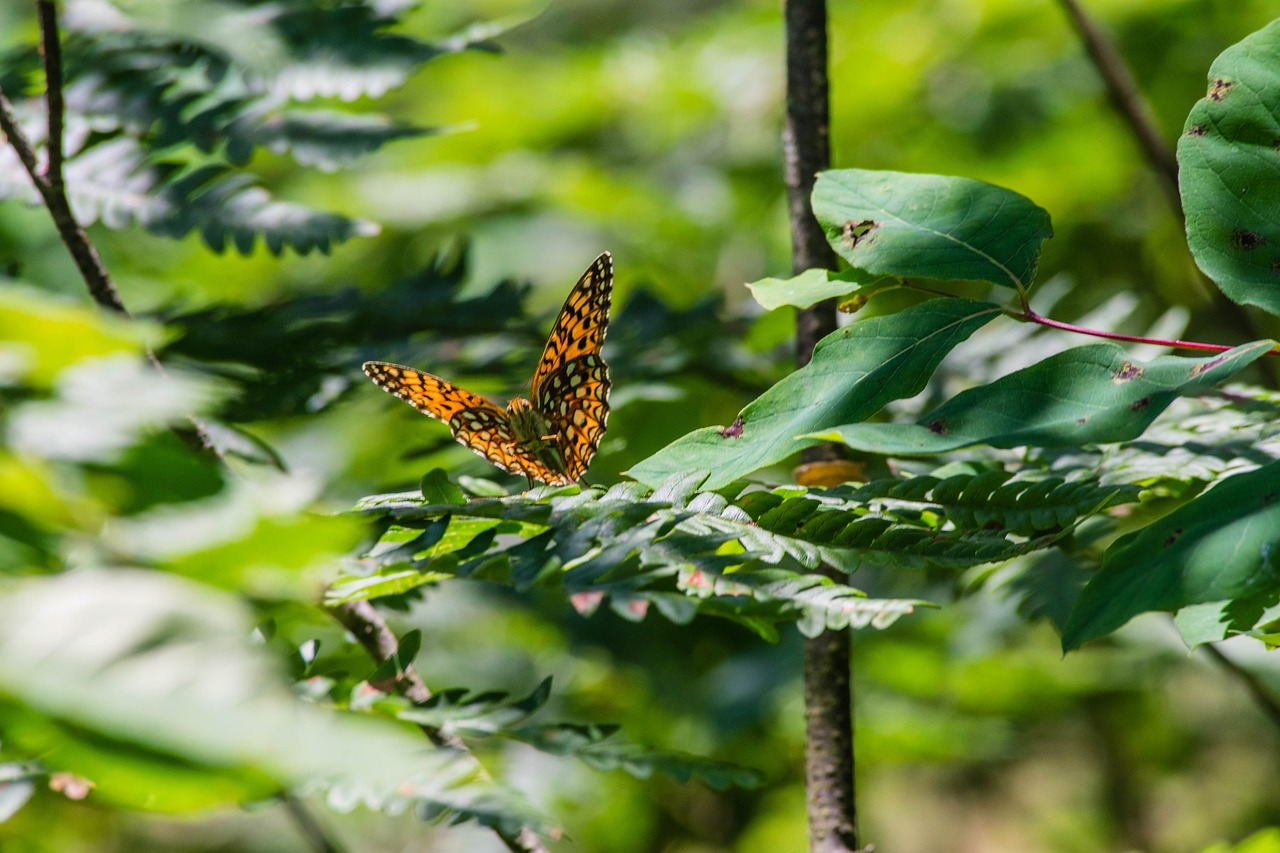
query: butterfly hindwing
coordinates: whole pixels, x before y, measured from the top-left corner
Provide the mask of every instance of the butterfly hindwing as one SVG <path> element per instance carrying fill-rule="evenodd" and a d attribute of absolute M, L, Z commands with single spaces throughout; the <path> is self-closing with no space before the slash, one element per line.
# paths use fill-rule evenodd
<path fill-rule="evenodd" d="M 594 455 L 606 428 L 610 383 L 607 366 L 598 353 L 589 353 L 559 365 L 541 384 L 535 393 L 534 404 L 553 427 L 564 464 L 565 473 L 573 482 L 581 477 Z"/>
<path fill-rule="evenodd" d="M 436 376 L 401 365 L 383 362 L 365 362 L 363 371 L 380 387 L 424 413 L 448 425 L 457 441 L 510 473 L 539 475 L 539 470 L 526 470 L 522 452 L 513 430 L 507 412 L 490 401 Z"/>

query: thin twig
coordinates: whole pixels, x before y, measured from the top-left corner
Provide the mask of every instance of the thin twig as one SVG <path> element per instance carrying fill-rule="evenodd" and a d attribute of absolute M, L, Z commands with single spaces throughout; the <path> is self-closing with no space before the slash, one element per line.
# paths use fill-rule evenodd
<path fill-rule="evenodd" d="M 347 628 L 378 664 L 396 660 L 399 653 L 398 640 L 377 610 L 367 600 L 333 606 L 330 611 L 341 624 Z M 431 697 L 431 692 L 408 661 L 398 661 L 395 675 L 373 686 L 385 692 L 398 694 L 416 703 L 425 701 Z M 506 847 L 514 853 L 547 853 L 536 833 L 524 827 L 515 833 L 495 827 L 494 831 Z M 470 752 L 469 748 L 456 734 L 443 732 L 437 727 L 420 724 L 420 728 L 434 746 Z"/>
<path fill-rule="evenodd" d="M 1271 720 L 1280 728 L 1280 703 L 1250 671 L 1239 665 L 1212 643 L 1206 643 L 1200 647 L 1241 683 Z"/>
<path fill-rule="evenodd" d="M 61 150 L 62 106 L 61 82 L 62 76 L 56 14 L 53 3 L 42 0 L 39 4 L 41 27 L 41 52 L 45 59 L 47 74 L 51 74 L 46 96 L 50 114 L 48 122 L 51 132 L 56 128 L 60 137 L 47 140 L 50 167 L 57 163 L 58 184 L 54 184 L 50 176 L 40 169 L 34 147 L 18 125 L 12 105 L 0 88 L 0 129 L 15 151 L 41 197 L 54 222 L 56 230 L 71 254 L 92 296 L 101 306 L 121 314 L 127 312 L 94 246 L 72 213 L 61 178 L 61 154 L 53 155 L 54 149 Z M 56 121 L 52 114 L 56 111 L 58 115 Z M 57 81 L 57 95 L 53 93 Z"/>
<path fill-rule="evenodd" d="M 399 652 L 398 639 L 373 606 L 367 600 L 335 605 L 330 609 L 335 618 L 346 628 L 377 663 L 395 660 Z M 430 700 L 432 693 L 409 662 L 399 662 L 393 676 L 371 685 L 384 693 L 401 695 L 416 704 Z M 434 746 L 465 750 L 467 746 L 455 735 L 448 735 L 435 726 L 421 725 L 420 727 Z"/>
<path fill-rule="evenodd" d="M 64 192 L 64 144 L 63 135 L 64 115 L 63 76 L 60 43 L 55 6 L 51 0 L 38 0 L 37 6 L 41 38 L 40 47 L 46 80 L 47 130 L 46 142 L 47 160 L 43 174 L 51 189 L 60 194 Z"/>
<path fill-rule="evenodd" d="M 300 799 L 289 793 L 284 793 L 280 798 L 286 812 L 302 836 L 316 853 L 343 853 L 345 849 L 325 828 Z"/>
<path fill-rule="evenodd" d="M 1014 319 L 1081 334 L 1105 339 L 1147 344 L 1176 348 L 1215 352 L 1224 352 L 1234 348 L 1230 345 L 1214 344 L 1176 339 L 1165 339 L 1117 333 L 1094 329 L 1051 319 L 1029 309 L 1022 311 L 1009 311 L 1005 313 Z M 1274 348 L 1267 351 L 1266 355 L 1276 356 L 1280 354 L 1280 348 Z"/>
<path fill-rule="evenodd" d="M 1084 11 L 1078 0 L 1058 0 L 1084 43 L 1086 50 L 1107 87 L 1111 99 L 1137 141 L 1149 165 L 1157 175 L 1173 211 L 1180 221 L 1185 219 L 1180 195 L 1178 166 L 1175 152 L 1162 135 L 1149 104 L 1143 96 L 1130 69 L 1110 38 Z M 1244 307 L 1226 297 L 1215 284 L 1210 287 L 1215 307 L 1232 326 L 1242 330 L 1251 340 L 1267 337 L 1259 331 L 1252 317 Z M 1280 387 L 1280 374 L 1271 362 L 1263 361 L 1259 365 L 1271 387 Z"/>
<path fill-rule="evenodd" d="M 1157 174 L 1171 202 L 1181 218 L 1181 202 L 1178 185 L 1178 170 L 1176 158 L 1161 134 L 1151 109 L 1142 94 L 1126 62 L 1099 26 L 1086 15 L 1077 0 L 1059 0 L 1069 18 L 1084 43 L 1086 49 L 1103 79 L 1114 105 L 1125 118 L 1139 143 L 1149 164 Z"/>

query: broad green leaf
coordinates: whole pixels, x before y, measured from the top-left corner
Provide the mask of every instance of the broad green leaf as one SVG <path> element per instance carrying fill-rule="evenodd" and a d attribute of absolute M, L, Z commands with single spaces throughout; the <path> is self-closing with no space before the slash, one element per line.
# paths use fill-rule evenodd
<path fill-rule="evenodd" d="M 14 282 L 0 280 L 0 383 L 18 382 L 39 388 L 49 388 L 64 369 L 89 358 L 125 354 L 142 355 L 149 340 L 159 344 L 159 327 L 133 322 L 78 304 L 53 298 L 44 293 L 18 286 Z"/>
<path fill-rule="evenodd" d="M 860 291 L 869 286 L 866 276 L 859 276 L 858 271 L 846 271 L 838 273 L 824 269 L 809 269 L 789 279 L 767 278 L 747 284 L 757 302 L 766 309 L 771 310 L 788 305 L 800 308 L 806 308 L 824 299 Z"/>
<path fill-rule="evenodd" d="M 1280 461 L 1263 467 L 1228 479 L 1151 525 L 1122 537 L 1108 548 L 1101 568 L 1085 588 L 1063 634 L 1063 649 L 1070 650 L 1112 631 L 1143 611 L 1171 611 L 1206 602 L 1234 601 L 1239 608 L 1257 615 L 1280 594 Z"/>
<path fill-rule="evenodd" d="M 921 390 L 944 355 L 999 313 L 999 309 L 987 303 L 961 299 L 934 299 L 892 315 L 865 319 L 830 334 L 816 346 L 811 363 L 782 380 L 741 411 L 733 426 L 703 428 L 681 438 L 634 466 L 629 475 L 651 486 L 678 472 L 705 468 L 711 472 L 702 488 L 716 490 L 763 467 L 774 464 L 818 441 L 803 436 L 844 423 L 866 419 L 890 401 L 914 395 Z"/>
<path fill-rule="evenodd" d="M 1053 235 L 1048 213 L 1020 194 L 985 182 L 958 177 L 849 169 L 819 173 L 813 192 L 813 209 L 835 251 L 857 269 L 870 275 L 950 280 L 981 280 L 1024 291 L 1033 284 L 1043 241 Z"/>
<path fill-rule="evenodd" d="M 1280 136 L 1280 21 L 1276 21 L 1223 52 L 1210 67 L 1207 95 L 1192 108 L 1178 143 L 1179 181 L 1191 250 L 1198 265 L 1234 301 L 1280 314 L 1280 287 L 1276 273 L 1280 260 L 1280 166 L 1275 143 Z"/>
<path fill-rule="evenodd" d="M 268 796 L 283 788 L 347 778 L 389 793 L 425 773 L 440 795 L 457 796 L 471 781 L 475 765 L 445 751 L 434 750 L 415 732 L 380 719 L 326 709 L 303 702 L 288 689 L 263 648 L 250 644 L 251 615 L 234 599 L 174 576 L 153 572 L 85 569 L 12 587 L 0 599 L 0 736 L 8 749 L 39 756 L 49 769 L 73 771 L 95 783 L 93 798 L 138 809 L 184 811 Z"/>
<path fill-rule="evenodd" d="M 433 468 L 424 475 L 420 482 L 423 497 L 429 503 L 452 504 L 466 504 L 466 496 L 460 487 L 449 479 L 448 474 L 444 469 Z"/>
<path fill-rule="evenodd" d="M 1261 340 L 1212 357 L 1197 359 L 1164 355 L 1147 364 L 1128 357 L 1123 349 L 1109 344 L 1081 347 L 1064 352 L 984 386 L 967 390 L 910 424 L 856 423 L 813 434 L 807 437 L 842 442 L 858 450 L 891 455 L 932 455 L 979 444 L 1003 448 L 1022 446 L 1051 447 L 1077 447 L 1085 444 L 1126 441 L 1138 437 L 1177 396 L 1197 394 L 1225 380 L 1266 353 L 1275 343 Z"/>

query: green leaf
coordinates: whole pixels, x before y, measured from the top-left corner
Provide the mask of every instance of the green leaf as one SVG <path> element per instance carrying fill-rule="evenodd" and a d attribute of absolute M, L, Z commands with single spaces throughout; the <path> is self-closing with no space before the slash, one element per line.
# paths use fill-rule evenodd
<path fill-rule="evenodd" d="M 174 576 L 154 572 L 82 569 L 67 575 L 23 583 L 0 597 L 0 735 L 6 748 L 39 755 L 49 769 L 72 771 L 95 782 L 94 798 L 132 808 L 160 811 L 186 811 L 270 796 L 284 788 L 348 779 L 389 795 L 406 783 L 449 797 L 464 797 L 474 784 L 475 762 L 444 750 L 433 750 L 418 734 L 381 719 L 321 708 L 294 697 L 263 648 L 250 643 L 251 615 L 234 599 Z"/>
<path fill-rule="evenodd" d="M 460 487 L 449 479 L 448 474 L 444 469 L 434 468 L 421 478 L 421 488 L 423 497 L 428 503 L 445 504 L 466 504 L 466 496 Z"/>
<path fill-rule="evenodd" d="M 804 436 L 836 425 L 868 418 L 891 400 L 913 396 L 921 390 L 944 355 L 1000 312 L 994 305 L 963 299 L 934 299 L 911 307 L 896 314 L 865 319 L 830 334 L 816 346 L 811 363 L 782 380 L 742 410 L 733 426 L 703 428 L 681 438 L 634 466 L 628 474 L 651 486 L 676 473 L 696 469 L 708 469 L 711 473 L 703 488 L 716 490 L 761 468 L 774 464 L 818 441 Z"/>
<path fill-rule="evenodd" d="M 1065 651 L 1113 631 L 1141 612 L 1170 611 L 1206 602 L 1231 601 L 1256 617 L 1280 595 L 1280 469 L 1280 461 L 1228 479 L 1151 525 L 1120 538 L 1107 549 L 1101 569 L 1085 588 L 1062 636 Z"/>
<path fill-rule="evenodd" d="M 800 308 L 806 308 L 824 299 L 861 291 L 870 285 L 865 276 L 860 276 L 857 271 L 846 271 L 838 273 L 824 269 L 809 269 L 789 279 L 766 278 L 747 285 L 756 301 L 766 309 L 771 310 L 788 305 Z"/>
<path fill-rule="evenodd" d="M 649 751 L 635 745 L 608 740 L 617 729 L 612 726 L 560 724 L 531 727 L 509 731 L 508 736 L 527 743 L 545 752 L 576 757 L 598 770 L 621 769 L 638 778 L 648 778 L 656 770 L 682 783 L 697 777 L 711 788 L 722 790 L 731 787 L 754 788 L 761 784 L 762 778 L 758 772 L 741 766 L 679 752 Z"/>
<path fill-rule="evenodd" d="M 516 724 L 524 722 L 541 708 L 550 697 L 552 678 L 547 676 L 528 696 L 513 701 L 507 694 L 496 691 L 470 695 L 465 689 L 438 690 L 428 700 L 397 712 L 397 718 L 470 737 L 501 735 Z"/>
<path fill-rule="evenodd" d="M 1030 287 L 1035 275 L 1043 241 L 1053 235 L 1048 213 L 1020 194 L 980 181 L 958 177 L 847 169 L 819 173 L 813 192 L 813 209 L 835 251 L 857 269 L 870 275 L 952 280 L 981 280 L 1024 291 Z"/>
<path fill-rule="evenodd" d="M 350 164 L 394 140 L 441 133 L 442 129 L 416 127 L 392 123 L 383 117 L 374 115 L 345 113 L 328 110 L 302 110 L 294 109 L 271 116 L 253 125 L 249 131 L 252 140 L 278 154 L 290 153 L 300 165 L 315 166 L 323 171 L 333 171 Z"/>
<path fill-rule="evenodd" d="M 1276 21 L 1224 51 L 1210 67 L 1207 95 L 1192 108 L 1178 143 L 1179 181 L 1185 212 L 1189 244 L 1197 264 L 1234 301 L 1280 314 L 1280 291 L 1276 273 L 1280 260 L 1280 168 L 1275 144 L 1280 135 L 1280 21 Z"/>
<path fill-rule="evenodd" d="M 0 279 L 0 385 L 19 380 L 32 387 L 46 389 L 65 368 L 92 357 L 125 354 L 143 355 L 147 343 L 157 344 L 161 335 L 159 327 L 121 318 L 77 304 L 57 299 L 44 292 L 22 286 L 12 280 Z"/>
<path fill-rule="evenodd" d="M 137 224 L 158 235 L 178 238 L 198 229 L 210 248 L 221 253 L 229 244 L 242 254 L 250 254 L 259 239 L 277 256 L 287 247 L 303 255 L 317 249 L 327 253 L 334 244 L 360 236 L 371 236 L 379 232 L 377 224 L 278 200 L 247 174 L 233 172 L 219 164 L 183 168 L 181 164 L 157 164 L 140 143 L 128 137 L 116 137 L 68 158 L 65 166 L 68 197 L 78 220 L 85 225 L 97 222 L 118 229 Z M 0 199 L 14 197 L 31 199 L 29 180 L 15 161 L 0 161 Z"/>
<path fill-rule="evenodd" d="M 1228 378 L 1268 352 L 1275 342 L 1260 340 L 1211 357 L 1197 359 L 1164 355 L 1147 364 L 1131 358 L 1119 347 L 1103 344 L 1071 349 L 983 386 L 967 390 L 910 424 L 856 423 L 813 434 L 807 437 L 842 442 L 856 449 L 888 455 L 931 455 L 980 444 L 1003 448 L 1022 446 L 1075 447 L 1087 444 L 1125 441 L 1138 437 L 1177 396 L 1198 394 Z"/>

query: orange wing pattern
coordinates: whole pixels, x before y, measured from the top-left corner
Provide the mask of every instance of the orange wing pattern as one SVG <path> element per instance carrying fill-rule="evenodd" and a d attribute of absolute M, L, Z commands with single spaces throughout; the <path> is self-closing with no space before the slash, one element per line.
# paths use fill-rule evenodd
<path fill-rule="evenodd" d="M 514 432 L 507 412 L 488 400 L 440 378 L 405 366 L 383 362 L 366 362 L 363 367 L 366 374 L 383 389 L 413 406 L 421 412 L 445 423 L 449 426 L 456 440 L 494 464 L 512 473 L 532 476 L 547 482 L 563 482 L 563 475 L 549 469 L 535 457 L 523 450 Z"/>
<path fill-rule="evenodd" d="M 606 429 L 610 383 L 606 364 L 598 353 L 589 353 L 558 366 L 534 393 L 534 404 L 552 426 L 563 461 L 565 473 L 571 482 L 576 482 L 586 470 Z"/>
<path fill-rule="evenodd" d="M 609 410 L 608 396 L 611 385 L 607 367 L 601 355 L 609 317 L 613 276 L 611 255 L 606 251 L 596 258 L 580 278 L 561 309 L 543 352 L 532 382 L 531 396 L 538 411 L 553 425 L 566 474 L 572 482 L 580 479 L 595 454 L 606 427 Z"/>
<path fill-rule="evenodd" d="M 579 279 L 567 298 L 555 322 L 532 379 L 532 396 L 537 402 L 540 389 L 550 375 L 567 362 L 588 354 L 599 354 L 606 332 L 609 315 L 613 275 L 611 254 L 606 251 L 596 258 Z"/>
<path fill-rule="evenodd" d="M 456 440 L 504 470 L 554 484 L 574 483 L 582 476 L 596 451 L 606 428 L 610 383 L 607 367 L 600 353 L 607 327 L 612 285 L 612 257 L 606 252 L 595 259 L 573 288 L 559 314 L 532 379 L 532 407 L 550 433 L 520 436 L 512 419 L 513 412 L 527 433 L 531 430 L 519 412 L 528 412 L 529 402 L 515 400 L 508 411 L 441 378 L 400 365 L 383 362 L 366 362 L 363 370 L 380 387 L 450 427 Z M 555 452 L 549 453 L 548 443 L 553 443 Z"/>

